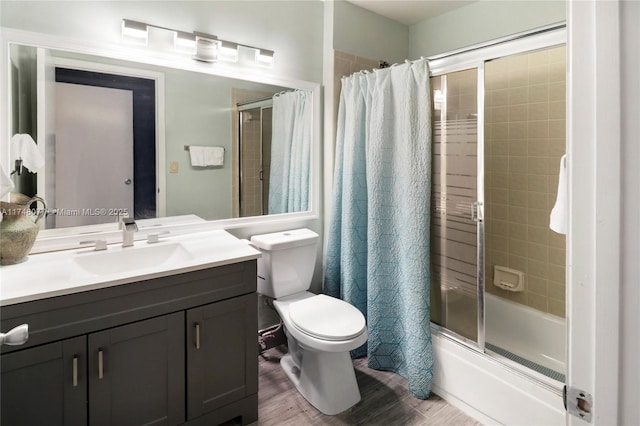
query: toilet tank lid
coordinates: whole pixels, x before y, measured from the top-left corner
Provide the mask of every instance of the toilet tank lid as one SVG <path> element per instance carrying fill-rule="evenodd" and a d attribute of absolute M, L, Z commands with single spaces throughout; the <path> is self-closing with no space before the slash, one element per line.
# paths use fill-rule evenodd
<path fill-rule="evenodd" d="M 264 250 L 279 250 L 311 244 L 315 244 L 319 236 L 314 232 L 308 229 L 304 228 L 300 229 L 257 235 L 251 237 L 251 242 L 257 247 Z"/>

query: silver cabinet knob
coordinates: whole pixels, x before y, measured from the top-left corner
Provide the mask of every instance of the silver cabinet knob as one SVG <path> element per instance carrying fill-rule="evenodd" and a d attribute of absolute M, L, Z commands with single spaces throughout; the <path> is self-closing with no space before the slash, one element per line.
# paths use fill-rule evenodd
<path fill-rule="evenodd" d="M 128 179 L 125 179 L 124 183 L 127 185 L 129 185 L 133 182 L 132 181 L 130 178 L 126 178 Z"/>

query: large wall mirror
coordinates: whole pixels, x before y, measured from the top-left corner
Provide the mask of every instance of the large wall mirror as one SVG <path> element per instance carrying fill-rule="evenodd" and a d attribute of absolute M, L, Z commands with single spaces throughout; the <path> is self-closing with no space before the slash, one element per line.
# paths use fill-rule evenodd
<path fill-rule="evenodd" d="M 22 42 L 9 42 L 8 47 L 10 109 L 8 138 L 18 134 L 31 134 L 46 164 L 36 175 L 25 170 L 12 176 L 17 191 L 30 195 L 38 194 L 47 200 L 48 209 L 41 238 L 91 231 L 110 230 L 123 214 L 151 226 L 173 223 L 259 218 L 282 214 L 311 212 L 316 195 L 313 182 L 318 171 L 318 144 L 319 84 L 264 77 L 258 73 L 208 72 L 146 61 L 131 61 L 87 49 L 83 52 L 58 46 L 43 47 Z M 15 164 L 12 158 L 2 165 L 14 172 Z"/>

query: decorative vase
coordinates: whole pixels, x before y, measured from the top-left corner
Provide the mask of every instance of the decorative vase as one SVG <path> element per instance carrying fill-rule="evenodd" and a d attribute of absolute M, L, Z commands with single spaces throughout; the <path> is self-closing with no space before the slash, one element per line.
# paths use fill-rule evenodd
<path fill-rule="evenodd" d="M 29 252 L 33 245 L 39 231 L 38 221 L 44 216 L 46 209 L 46 203 L 41 197 L 35 196 L 31 198 L 23 194 L 17 193 L 11 193 L 9 202 L 0 201 L 0 213 L 1 217 L 0 226 L 0 265 L 9 265 L 19 263 L 25 261 Z M 40 202 L 43 206 L 41 210 L 34 214 L 30 209 L 30 205 L 35 202 Z"/>

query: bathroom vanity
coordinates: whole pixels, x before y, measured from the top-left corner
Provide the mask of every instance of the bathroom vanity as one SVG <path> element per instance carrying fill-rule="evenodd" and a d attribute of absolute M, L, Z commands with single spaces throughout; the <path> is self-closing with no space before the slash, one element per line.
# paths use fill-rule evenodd
<path fill-rule="evenodd" d="M 21 346 L 1 346 L 1 424 L 94 425 L 182 424 L 213 425 L 241 415 L 243 424 L 257 420 L 257 340 L 256 265 L 257 251 L 223 231 L 213 231 L 175 240 L 167 239 L 154 244 L 139 242 L 132 248 L 115 247 L 101 253 L 86 250 L 49 253 L 32 256 L 26 263 L 2 268 L 1 328 L 3 333 L 20 324 L 29 324 L 29 340 Z M 111 261 L 107 255 L 121 263 L 119 252 L 138 261 L 144 266 L 127 271 L 110 273 L 91 268 L 80 270 L 103 257 L 106 266 Z M 165 249 L 157 250 L 177 243 L 185 252 L 176 260 L 167 259 L 162 265 L 144 265 L 147 249 L 155 257 Z M 15 282 L 22 273 L 28 274 L 22 282 Z M 67 288 L 60 282 L 61 276 L 67 277 Z"/>

